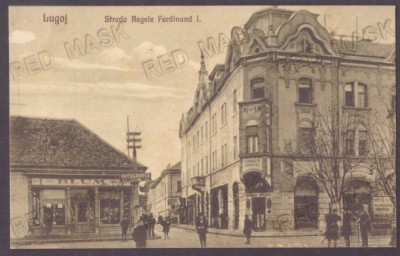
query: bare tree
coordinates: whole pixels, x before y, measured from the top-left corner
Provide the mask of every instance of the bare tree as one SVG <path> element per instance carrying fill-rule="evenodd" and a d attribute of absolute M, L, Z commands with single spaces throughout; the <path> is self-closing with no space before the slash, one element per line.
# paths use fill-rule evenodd
<path fill-rule="evenodd" d="M 299 129 L 299 134 L 297 144 L 297 149 L 294 151 L 288 151 L 294 163 L 294 169 L 300 175 L 309 177 L 322 186 L 330 199 L 330 203 L 338 209 L 342 208 L 342 201 L 345 190 L 345 182 L 351 169 L 356 167 L 360 162 L 354 158 L 354 134 L 353 134 L 355 118 L 351 112 L 347 114 L 339 117 L 339 109 L 336 106 L 327 108 L 324 112 L 318 109 L 315 112 L 314 119 L 310 127 L 306 129 L 303 134 Z"/>
<path fill-rule="evenodd" d="M 396 150 L 396 125 L 395 104 L 385 104 L 388 100 L 381 100 L 383 107 L 388 111 L 376 110 L 373 112 L 371 124 L 368 128 L 369 155 L 372 160 L 372 167 L 375 172 L 376 170 L 376 184 L 375 188 L 379 194 L 382 189 L 385 195 L 389 197 L 394 207 L 396 206 L 396 185 L 395 180 Z"/>

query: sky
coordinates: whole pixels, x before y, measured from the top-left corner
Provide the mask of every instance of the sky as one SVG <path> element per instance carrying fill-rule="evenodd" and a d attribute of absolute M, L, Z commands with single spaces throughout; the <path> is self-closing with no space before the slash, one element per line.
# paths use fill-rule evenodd
<path fill-rule="evenodd" d="M 192 106 L 197 85 L 200 60 L 199 42 L 207 43 L 208 38 L 213 38 L 218 46 L 219 38 L 230 38 L 230 31 L 235 26 L 243 27 L 254 12 L 272 6 L 198 6 L 184 7 L 180 6 L 152 7 L 38 7 L 11 6 L 9 10 L 10 74 L 10 115 L 18 116 L 64 119 L 75 119 L 91 130 L 119 150 L 128 155 L 126 147 L 127 116 L 129 116 L 131 130 L 141 131 L 142 147 L 138 152 L 138 161 L 147 166 L 154 180 L 169 164 L 173 165 L 180 161 L 179 122 L 183 114 Z M 305 9 L 319 15 L 318 20 L 330 32 L 340 35 L 351 35 L 356 29 L 357 21 L 359 30 L 376 31 L 378 36 L 385 31 L 377 40 L 382 43 L 393 43 L 395 38 L 390 31 L 395 31 L 395 8 L 391 6 L 278 6 L 293 11 Z M 176 56 L 176 61 L 182 65 L 172 66 L 156 75 L 146 75 L 143 64 L 152 64 L 167 60 L 168 56 Z M 215 65 L 225 61 L 226 47 L 222 48 L 212 56 L 206 55 L 205 62 L 209 73 Z M 165 17 L 193 17 L 192 23 L 158 22 L 158 15 Z M 82 44 L 84 48 L 81 55 L 72 56 L 68 50 L 68 45 L 73 47 L 74 42 Z M 119 26 L 117 22 L 106 22 L 106 15 L 115 18 L 126 17 L 128 21 Z M 44 22 L 52 17 L 66 15 L 67 23 Z M 145 18 L 153 17 L 155 22 L 131 22 L 132 16 Z M 16 71 L 24 62 L 32 69 L 28 75 Z M 98 41 L 107 37 L 108 41 Z"/>

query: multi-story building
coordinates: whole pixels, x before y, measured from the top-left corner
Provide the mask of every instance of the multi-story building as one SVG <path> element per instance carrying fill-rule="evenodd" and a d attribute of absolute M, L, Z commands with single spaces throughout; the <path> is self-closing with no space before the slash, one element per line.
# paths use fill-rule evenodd
<path fill-rule="evenodd" d="M 113 147 L 75 120 L 65 120 L 19 117 L 10 117 L 10 222 L 11 238 L 23 238 L 27 236 L 39 237 L 45 234 L 46 226 L 52 224 L 51 235 L 71 236 L 92 233 L 100 236 L 113 234 L 120 234 L 120 220 L 126 215 L 133 222 L 136 215 L 135 208 L 139 207 L 137 187 L 132 186 L 131 182 L 121 179 L 121 175 L 134 175 L 133 160 Z M 137 169 L 143 175 L 147 168 L 138 162 Z"/>
<path fill-rule="evenodd" d="M 307 156 L 307 143 L 312 140 L 312 130 L 317 113 L 323 113 L 323 109 L 336 110 L 341 121 L 346 116 L 356 116 L 347 141 L 349 152 L 355 159 L 367 160 L 366 126 L 376 111 L 387 115 L 387 109 L 379 104 L 384 100 L 389 100 L 395 96 L 395 45 L 382 45 L 363 40 L 343 37 L 339 40 L 328 32 L 317 20 L 318 15 L 302 10 L 297 12 L 275 8 L 269 8 L 253 14 L 243 28 L 233 27 L 225 64 L 215 66 L 209 76 L 202 56 L 198 83 L 192 107 L 182 117 L 180 125 L 182 177 L 182 201 L 187 211 L 187 222 L 192 224 L 200 212 L 206 213 L 211 226 L 219 228 L 242 229 L 245 215 L 249 215 L 253 220 L 255 230 L 311 227 L 324 229 L 325 214 L 329 211 L 331 200 L 319 181 L 300 172 L 296 167 L 310 160 Z M 367 167 L 352 173 L 346 177 L 347 198 L 353 197 L 359 203 L 366 204 L 369 212 L 373 215 L 372 191 L 373 177 Z"/>
<path fill-rule="evenodd" d="M 161 175 L 156 179 L 149 185 L 148 200 L 148 211 L 152 213 L 156 217 L 160 216 L 165 217 L 169 217 L 174 220 L 179 220 L 180 216 L 180 212 L 179 211 L 180 207 L 181 189 L 181 165 L 182 164 L 178 163 L 174 165 L 169 167 L 162 171 Z"/>

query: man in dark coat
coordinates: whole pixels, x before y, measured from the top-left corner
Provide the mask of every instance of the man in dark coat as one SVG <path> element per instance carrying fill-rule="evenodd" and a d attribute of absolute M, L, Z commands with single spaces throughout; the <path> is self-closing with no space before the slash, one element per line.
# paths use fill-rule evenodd
<path fill-rule="evenodd" d="M 368 233 L 370 229 L 370 218 L 368 214 L 363 207 L 362 210 L 359 215 L 359 221 L 362 244 L 362 247 L 368 247 Z"/>
<path fill-rule="evenodd" d="M 338 234 L 339 228 L 338 223 L 336 222 L 340 221 L 341 218 L 340 217 L 337 213 L 337 209 L 333 209 L 332 213 L 327 214 L 326 217 L 326 229 L 325 236 L 328 241 L 328 247 L 331 247 L 331 241 L 332 239 L 334 243 L 334 247 L 336 247 L 338 238 L 339 238 L 339 232 Z"/>
<path fill-rule="evenodd" d="M 345 241 L 346 247 L 350 247 L 350 237 L 352 233 L 351 224 L 351 214 L 349 210 L 345 208 L 343 216 L 342 229 L 342 236 L 343 236 Z"/>
<path fill-rule="evenodd" d="M 148 232 L 149 238 L 154 238 L 155 236 L 154 229 L 156 222 L 155 218 L 153 216 L 151 212 L 148 218 Z"/>
<path fill-rule="evenodd" d="M 248 215 L 245 215 L 244 225 L 244 229 L 243 232 L 245 235 L 247 239 L 247 240 L 245 244 L 250 244 L 250 239 L 252 231 L 252 227 L 253 223 L 252 222 L 249 218 Z"/>
<path fill-rule="evenodd" d="M 198 232 L 201 245 L 201 248 L 206 248 L 206 235 L 208 227 L 208 223 L 207 220 L 201 212 L 199 216 L 196 220 L 195 224 L 197 232 Z"/>
<path fill-rule="evenodd" d="M 128 229 L 130 224 L 128 219 L 126 215 L 125 215 L 121 221 L 120 224 L 122 230 L 122 234 L 121 241 L 127 241 L 126 234 L 127 236 L 127 231 Z"/>
<path fill-rule="evenodd" d="M 138 221 L 138 222 L 136 226 L 134 228 L 132 233 L 132 237 L 134 241 L 136 244 L 136 248 L 146 248 L 147 234 L 147 230 L 144 224 L 144 222 L 142 218 Z"/>

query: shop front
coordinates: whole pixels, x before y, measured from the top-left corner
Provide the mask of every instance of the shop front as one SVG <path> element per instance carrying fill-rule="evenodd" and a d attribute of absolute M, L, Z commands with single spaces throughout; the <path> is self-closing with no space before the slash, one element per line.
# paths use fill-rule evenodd
<path fill-rule="evenodd" d="M 318 215 L 319 217 L 318 208 L 318 195 L 319 189 L 317 183 L 313 180 L 309 178 L 305 178 L 301 179 L 298 179 L 294 189 L 294 227 L 295 229 L 311 227 L 314 228 L 318 228 Z"/>
<path fill-rule="evenodd" d="M 262 176 L 260 172 L 248 172 L 243 175 L 243 181 L 248 200 L 246 207 L 249 209 L 251 208 L 251 212 L 250 216 L 252 217 L 254 231 L 261 231 L 266 229 L 267 214 L 268 210 L 267 203 L 268 198 L 270 198 L 272 190 L 271 186 L 268 183 Z"/>
<path fill-rule="evenodd" d="M 210 226 L 217 228 L 223 229 L 227 229 L 228 227 L 228 184 L 226 184 L 221 186 L 211 189 L 210 193 L 211 197 L 211 215 Z"/>
<path fill-rule="evenodd" d="M 53 235 L 57 234 L 62 235 L 86 234 L 90 233 L 97 234 L 108 234 L 118 232 L 120 222 L 124 215 L 131 219 L 132 214 L 131 210 L 132 198 L 131 194 L 132 190 L 129 182 L 123 182 L 115 178 L 74 178 L 72 179 L 48 177 L 44 178 L 31 177 L 31 195 L 32 219 L 33 235 Z"/>

